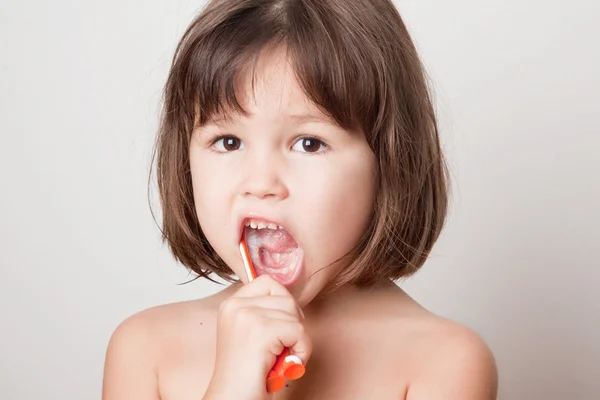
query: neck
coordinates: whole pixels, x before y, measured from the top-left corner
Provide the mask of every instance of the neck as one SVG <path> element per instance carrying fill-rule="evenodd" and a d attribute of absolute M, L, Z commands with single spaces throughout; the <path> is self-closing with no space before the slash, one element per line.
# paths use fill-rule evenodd
<path fill-rule="evenodd" d="M 307 305 L 303 309 L 306 317 L 311 319 L 316 318 L 335 316 L 350 315 L 355 311 L 372 304 L 369 300 L 373 300 L 392 293 L 405 293 L 396 284 L 390 281 L 388 281 L 366 288 L 361 288 L 349 283 L 341 286 L 333 287 L 327 286 Z M 226 298 L 233 294 L 243 286 L 240 282 L 232 284 L 217 295 L 222 299 Z"/>
<path fill-rule="evenodd" d="M 403 292 L 394 282 L 388 281 L 371 287 L 361 288 L 349 283 L 335 288 L 321 291 L 304 309 L 306 316 L 322 317 L 352 315 L 354 311 L 365 307 L 370 308 L 373 303 L 369 300 L 376 300 L 392 293 Z"/>

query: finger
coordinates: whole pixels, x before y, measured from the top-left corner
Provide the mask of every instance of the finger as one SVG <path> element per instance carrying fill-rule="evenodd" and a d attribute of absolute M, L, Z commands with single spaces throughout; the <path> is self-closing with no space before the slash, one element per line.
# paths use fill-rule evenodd
<path fill-rule="evenodd" d="M 233 295 L 236 297 L 251 297 L 272 295 L 275 296 L 291 296 L 290 292 L 282 285 L 273 278 L 268 275 L 261 275 L 253 281 L 243 286 Z"/>
<path fill-rule="evenodd" d="M 280 310 L 264 308 L 255 308 L 250 310 L 254 313 L 263 319 L 262 326 L 265 330 L 271 329 L 270 326 L 274 321 L 282 321 L 294 323 L 298 323 L 299 319 L 296 315 Z"/>
<path fill-rule="evenodd" d="M 302 361 L 305 366 L 310 357 L 312 350 L 312 342 L 308 334 L 302 329 L 302 334 L 299 340 L 295 343 L 293 345 L 289 345 L 291 354 L 298 356 Z"/>
<path fill-rule="evenodd" d="M 269 330 L 276 333 L 278 341 L 274 342 L 270 350 L 273 355 L 278 355 L 282 352 L 284 347 L 290 348 L 291 353 L 301 358 L 304 364 L 308 359 L 312 351 L 312 342 L 305 331 L 304 327 L 301 323 L 279 320 L 272 320 L 270 325 Z"/>
<path fill-rule="evenodd" d="M 303 319 L 303 315 L 295 299 L 290 296 L 259 296 L 255 297 L 245 297 L 234 299 L 234 301 L 238 302 L 238 307 L 253 307 L 257 308 L 278 310 L 286 312 L 296 317 L 296 319 Z"/>

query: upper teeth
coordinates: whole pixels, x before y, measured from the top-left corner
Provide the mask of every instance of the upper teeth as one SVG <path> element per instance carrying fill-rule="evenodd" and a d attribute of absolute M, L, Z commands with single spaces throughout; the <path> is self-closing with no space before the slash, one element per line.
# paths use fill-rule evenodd
<path fill-rule="evenodd" d="M 279 229 L 284 229 L 280 226 L 274 223 L 268 223 L 263 221 L 259 221 L 251 219 L 247 219 L 249 220 L 246 220 L 245 226 L 248 226 L 254 229 L 264 229 L 266 228 L 274 230 Z"/>

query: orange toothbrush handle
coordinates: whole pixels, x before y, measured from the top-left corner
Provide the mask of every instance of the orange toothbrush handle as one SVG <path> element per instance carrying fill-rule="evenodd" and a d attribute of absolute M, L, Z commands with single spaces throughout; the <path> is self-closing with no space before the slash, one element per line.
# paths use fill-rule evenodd
<path fill-rule="evenodd" d="M 272 393 L 281 390 L 285 385 L 285 379 L 294 380 L 301 378 L 305 372 L 305 368 L 300 358 L 291 354 L 290 349 L 286 347 L 276 358 L 275 362 L 267 376 L 267 392 Z M 240 250 L 249 282 L 254 280 L 257 276 L 252 264 L 248 249 L 244 237 L 240 244 Z"/>
<path fill-rule="evenodd" d="M 281 354 L 277 356 L 276 360 L 267 377 L 267 391 L 270 393 L 276 392 L 283 388 L 285 384 L 285 379 L 294 380 L 301 378 L 305 372 L 305 368 L 298 357 L 290 355 L 290 349 L 285 347 Z"/>
<path fill-rule="evenodd" d="M 277 374 L 285 376 L 289 380 L 295 380 L 300 378 L 304 375 L 305 371 L 305 367 L 303 366 L 302 361 L 299 357 L 291 355 L 289 348 L 285 348 L 282 353 L 278 356 L 273 368 Z"/>

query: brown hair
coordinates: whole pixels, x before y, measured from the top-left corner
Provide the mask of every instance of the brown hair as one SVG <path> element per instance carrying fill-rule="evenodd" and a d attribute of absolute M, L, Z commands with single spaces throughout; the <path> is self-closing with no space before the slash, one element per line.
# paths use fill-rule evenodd
<path fill-rule="evenodd" d="M 378 160 L 378 182 L 371 225 L 349 256 L 351 262 L 336 279 L 337 286 L 349 282 L 361 287 L 368 287 L 387 279 L 396 280 L 410 275 L 421 267 L 442 230 L 447 210 L 447 172 L 440 146 L 436 119 L 423 68 L 409 34 L 398 12 L 390 0 L 212 0 L 191 23 L 177 46 L 164 92 L 162 116 L 156 144 L 157 178 L 163 214 L 162 233 L 176 259 L 201 277 L 210 279 L 211 272 L 230 282 L 234 274 L 209 244 L 199 225 L 194 206 L 188 150 L 193 128 L 216 114 L 225 114 L 229 111 L 244 112 L 236 97 L 235 83 L 263 50 L 270 46 L 282 46 L 307 97 L 346 130 L 360 129 Z"/>

